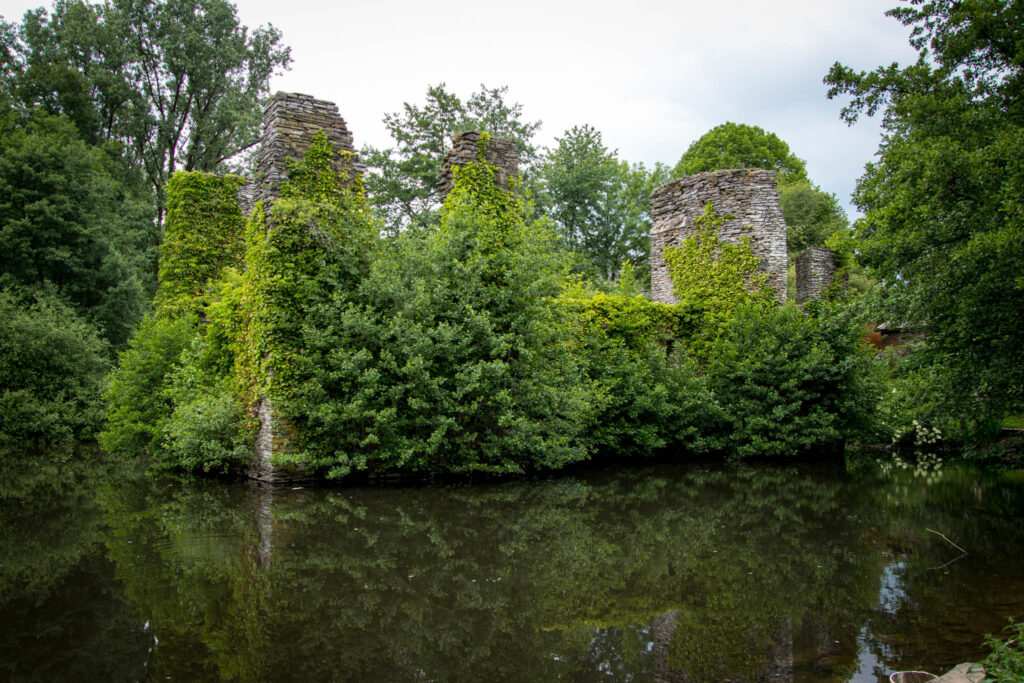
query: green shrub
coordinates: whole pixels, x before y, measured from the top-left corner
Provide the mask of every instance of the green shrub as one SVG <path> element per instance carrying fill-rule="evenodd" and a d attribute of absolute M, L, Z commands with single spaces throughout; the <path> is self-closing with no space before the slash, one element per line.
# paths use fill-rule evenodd
<path fill-rule="evenodd" d="M 165 424 L 173 410 L 173 402 L 168 390 L 170 376 L 184 349 L 197 334 L 196 323 L 184 318 L 157 317 L 152 315 L 145 318 L 130 342 L 128 348 L 119 355 L 119 365 L 111 375 L 104 396 L 106 403 L 106 427 L 99 435 L 100 444 L 106 451 L 130 457 L 156 453 L 160 447 Z"/>
<path fill-rule="evenodd" d="M 583 438 L 589 450 L 599 454 L 626 456 L 648 456 L 668 447 L 681 448 L 691 453 L 704 453 L 711 443 L 704 437 L 715 433 L 715 405 L 703 379 L 685 353 L 677 352 L 681 340 L 691 338 L 695 332 L 694 312 L 691 307 L 650 302 L 641 296 L 625 296 L 585 291 L 572 285 L 556 302 L 569 315 L 577 342 L 576 352 L 583 362 L 587 376 L 592 382 L 598 411 L 593 424 Z"/>
<path fill-rule="evenodd" d="M 425 472 L 517 472 L 537 468 L 555 468 L 588 456 L 579 434 L 593 422 L 595 394 L 573 349 L 569 320 L 550 298 L 562 289 L 562 266 L 553 235 L 540 225 L 525 223 L 518 197 L 493 185 L 494 168 L 480 162 L 458 169 L 437 230 L 395 237 L 354 292 L 341 287 L 303 313 L 302 355 L 296 357 L 294 391 L 278 404 L 299 430 L 303 450 L 295 458 L 337 477 L 358 469 L 383 470 L 397 468 Z"/>
<path fill-rule="evenodd" d="M 156 460 L 164 467 L 180 470 L 224 473 L 240 467 L 252 457 L 252 432 L 246 428 L 246 416 L 229 377 L 175 404 L 173 412 L 163 425 L 163 448 Z"/>
<path fill-rule="evenodd" d="M 710 347 L 705 366 L 708 384 L 725 416 L 726 430 L 723 434 L 723 446 L 735 457 L 792 455 L 815 447 L 838 443 L 858 434 L 868 427 L 875 397 L 869 379 L 870 358 L 867 351 L 861 347 L 860 328 L 839 319 L 809 316 L 794 305 L 778 307 L 744 306 L 727 322 L 723 336 Z"/>
<path fill-rule="evenodd" d="M 982 663 L 985 673 L 985 681 L 991 681 L 995 683 L 1024 683 L 1024 623 L 1013 623 L 1012 617 L 1009 624 L 1002 630 L 1008 635 L 1003 640 L 987 634 L 985 644 L 991 650 Z"/>
<path fill-rule="evenodd" d="M 104 376 L 109 367 L 109 346 L 101 340 L 95 327 L 79 318 L 73 309 L 50 292 L 40 290 L 29 300 L 11 290 L 0 290 L 0 394 L 0 444 L 64 442 L 92 438 L 101 410 L 100 396 Z"/>

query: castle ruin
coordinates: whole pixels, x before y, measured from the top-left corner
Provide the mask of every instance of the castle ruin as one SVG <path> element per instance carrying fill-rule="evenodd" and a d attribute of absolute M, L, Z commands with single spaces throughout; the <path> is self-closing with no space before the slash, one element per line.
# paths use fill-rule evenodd
<path fill-rule="evenodd" d="M 654 302 L 677 303 L 664 257 L 664 248 L 678 245 L 697 232 L 696 219 L 703 214 L 705 205 L 710 202 L 719 217 L 731 216 L 720 228 L 719 238 L 726 243 L 739 243 L 743 237 L 749 237 L 754 255 L 760 258 L 760 270 L 768 275 L 768 283 L 780 303 L 786 300 L 787 260 L 786 227 L 779 204 L 775 171 L 751 168 L 711 171 L 681 178 L 655 189 L 651 196 L 651 215 L 653 224 L 650 237 L 651 297 Z"/>

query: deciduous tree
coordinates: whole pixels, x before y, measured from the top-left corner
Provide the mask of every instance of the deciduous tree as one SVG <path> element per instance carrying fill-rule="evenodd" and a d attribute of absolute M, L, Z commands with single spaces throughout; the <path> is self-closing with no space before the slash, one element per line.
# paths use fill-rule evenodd
<path fill-rule="evenodd" d="M 164 185 L 175 169 L 213 171 L 231 165 L 231 161 L 258 141 L 261 101 L 268 95 L 270 75 L 290 64 L 290 49 L 280 44 L 281 33 L 271 25 L 250 31 L 239 23 L 235 6 L 223 0 L 108 0 L 97 6 L 78 0 L 58 0 L 51 13 L 41 9 L 28 11 L 13 41 L 7 28 L 4 41 L 9 72 L 3 80 L 24 106 L 69 116 L 89 144 L 115 139 L 141 168 L 158 197 L 158 212 L 162 213 Z"/>
<path fill-rule="evenodd" d="M 641 269 L 646 269 L 651 225 L 648 206 L 650 193 L 656 185 L 667 180 L 667 169 L 660 165 L 650 171 L 641 164 L 630 165 L 604 146 L 601 133 L 588 125 L 567 130 L 540 167 L 541 191 L 541 205 L 556 224 L 567 247 L 586 256 L 594 265 L 601 276 L 610 279 L 616 278 L 623 263 L 628 262 Z"/>
<path fill-rule="evenodd" d="M 364 179 L 372 203 L 382 211 L 388 229 L 394 233 L 410 227 L 416 228 L 437 223 L 441 197 L 437 185 L 444 160 L 452 145 L 452 137 L 457 133 L 469 130 L 484 130 L 493 135 L 510 138 L 516 142 L 520 153 L 520 171 L 526 171 L 536 162 L 536 150 L 531 141 L 541 122 L 523 121 L 523 106 L 518 103 L 506 104 L 507 87 L 489 88 L 483 85 L 464 102 L 455 94 L 447 91 L 444 82 L 428 88 L 424 106 L 404 102 L 403 111 L 385 114 L 384 122 L 394 142 L 392 148 L 378 149 L 368 146 L 361 152 L 371 172 Z"/>
<path fill-rule="evenodd" d="M 883 137 L 876 157 L 859 181 L 854 199 L 867 216 L 856 224 L 862 258 L 884 285 L 881 314 L 896 323 L 927 328 L 927 341 L 920 349 L 932 367 L 931 391 L 962 426 L 978 428 L 1024 405 L 1024 179 L 1024 3 L 1017 0 L 967 0 L 959 3 L 913 0 L 887 13 L 912 29 L 910 43 L 920 52 L 917 62 L 904 68 L 896 64 L 861 73 L 836 62 L 826 78 L 830 97 L 849 96 L 842 118 L 853 124 L 860 114 L 883 113 Z"/>

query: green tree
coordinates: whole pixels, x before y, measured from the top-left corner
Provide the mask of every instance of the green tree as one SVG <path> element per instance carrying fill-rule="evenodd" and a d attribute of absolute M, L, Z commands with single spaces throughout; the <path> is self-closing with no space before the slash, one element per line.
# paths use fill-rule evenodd
<path fill-rule="evenodd" d="M 58 0 L 51 14 L 42 9 L 27 12 L 19 29 L 16 43 L 4 42 L 15 55 L 6 59 L 13 67 L 4 79 L 25 106 L 68 115 L 88 142 L 115 140 L 123 144 L 125 153 L 141 167 L 158 198 L 158 213 L 162 216 L 164 186 L 172 173 L 178 169 L 212 171 L 231 166 L 231 161 L 258 141 L 261 101 L 268 95 L 270 75 L 290 64 L 290 49 L 280 45 L 280 32 L 271 26 L 250 31 L 239 23 L 235 6 L 223 0 L 109 0 L 95 7 L 80 0 Z"/>
<path fill-rule="evenodd" d="M 442 83 L 428 88 L 424 106 L 404 102 L 403 111 L 386 114 L 383 120 L 394 142 L 394 147 L 378 149 L 368 146 L 361 152 L 371 172 L 365 178 L 367 191 L 373 204 L 382 212 L 387 227 L 393 234 L 409 227 L 416 228 L 437 223 L 440 198 L 437 186 L 444 159 L 450 149 L 454 134 L 470 130 L 481 130 L 514 140 L 520 150 L 520 168 L 525 171 L 536 161 L 536 151 L 531 141 L 541 122 L 523 121 L 522 104 L 504 102 L 508 87 L 488 88 L 483 85 L 464 102 Z"/>
<path fill-rule="evenodd" d="M 726 122 L 710 130 L 693 143 L 682 156 L 673 170 L 673 177 L 721 169 L 751 167 L 779 171 L 780 183 L 806 178 L 805 162 L 791 153 L 788 145 L 775 134 L 756 126 Z"/>
<path fill-rule="evenodd" d="M 779 202 L 787 227 L 787 248 L 791 256 L 813 246 L 822 247 L 830 236 L 838 230 L 845 230 L 848 226 L 848 220 L 835 195 L 825 192 L 809 181 L 801 179 L 779 185 Z"/>
<path fill-rule="evenodd" d="M 109 347 L 97 334 L 94 326 L 81 318 L 50 289 L 31 293 L 0 289 L 0 394 L 0 445 L 34 442 L 68 442 L 92 437 L 101 409 L 100 392 L 110 361 Z"/>
<path fill-rule="evenodd" d="M 873 115 L 883 110 L 883 137 L 877 156 L 858 182 L 854 199 L 866 215 L 856 226 L 861 258 L 883 285 L 878 314 L 888 320 L 927 330 L 927 340 L 917 349 L 931 367 L 930 393 L 946 406 L 953 423 L 975 432 L 1024 405 L 1024 257 L 1024 46 L 1024 3 L 1014 0 L 993 0 L 949 3 L 914 0 L 887 13 L 911 29 L 910 43 L 920 54 L 912 66 L 891 65 L 860 73 L 836 62 L 826 78 L 830 97 L 850 96 L 841 116 L 851 124 L 863 113 Z"/>
<path fill-rule="evenodd" d="M 667 169 L 659 165 L 649 172 L 642 164 L 630 165 L 604 146 L 601 133 L 589 125 L 568 129 L 541 165 L 539 175 L 542 191 L 538 194 L 542 208 L 555 222 L 562 240 L 571 249 L 586 256 L 604 278 L 616 279 L 623 263 L 628 262 L 637 268 L 646 269 L 649 251 L 649 235 L 651 224 L 648 205 L 651 190 L 668 176 Z"/>
<path fill-rule="evenodd" d="M 124 168 L 101 148 L 89 146 L 78 137 L 75 127 L 62 118 L 38 113 L 20 124 L 12 113 L 0 120 L 0 244 L 0 282 L 27 292 L 52 286 L 86 319 L 97 325 L 103 335 L 116 346 L 122 346 L 146 309 L 147 289 L 151 291 L 156 231 L 140 196 L 125 180 Z"/>

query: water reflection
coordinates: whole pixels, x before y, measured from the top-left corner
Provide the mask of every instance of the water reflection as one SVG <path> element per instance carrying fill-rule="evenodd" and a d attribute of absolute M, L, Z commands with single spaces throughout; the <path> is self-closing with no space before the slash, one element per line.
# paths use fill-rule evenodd
<path fill-rule="evenodd" d="M 85 678 L 162 678 L 270 680 L 399 680 L 876 681 L 895 668 L 943 668 L 976 656 L 981 633 L 1001 629 L 1007 615 L 1024 613 L 1024 545 L 1019 520 L 1024 509 L 1024 481 L 1012 476 L 988 477 L 929 466 L 924 478 L 908 468 L 863 464 L 815 466 L 658 466 L 497 485 L 402 488 L 270 489 L 251 484 L 183 483 L 142 477 L 93 465 L 59 467 L 58 484 L 5 484 L 1 508 L 5 555 L 1 573 L 4 614 L 16 615 L 2 658 L 10 678 L 53 678 L 57 672 L 80 671 Z M 961 561 L 944 565 L 959 552 L 927 529 L 939 530 L 969 551 Z M 17 468 L 7 468 L 5 481 L 19 481 Z M 52 658 L 48 652 L 70 646 L 74 651 Z"/>

